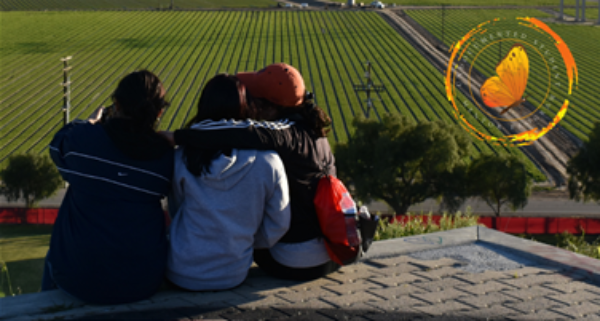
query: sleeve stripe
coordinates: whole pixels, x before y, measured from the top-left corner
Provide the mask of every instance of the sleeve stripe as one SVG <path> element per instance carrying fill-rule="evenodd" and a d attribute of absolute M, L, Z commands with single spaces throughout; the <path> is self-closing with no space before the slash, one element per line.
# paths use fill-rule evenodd
<path fill-rule="evenodd" d="M 80 153 L 76 152 L 69 152 L 63 156 L 65 157 L 73 155 L 74 156 L 91 159 L 102 162 L 117 166 L 121 166 L 121 167 L 133 170 L 147 174 L 161 179 L 167 182 L 171 182 L 169 181 L 171 180 L 161 175 L 157 174 L 153 172 L 138 168 L 112 161 L 100 158 L 93 156 Z"/>
<path fill-rule="evenodd" d="M 85 178 L 94 179 L 121 186 L 127 188 L 153 195 L 158 196 L 166 196 L 162 194 L 154 192 L 144 189 L 129 185 L 105 178 L 97 176 L 82 173 L 57 167 L 59 171 L 80 176 Z"/>
<path fill-rule="evenodd" d="M 295 123 L 287 119 L 280 120 L 276 121 L 256 121 L 251 119 L 241 120 L 235 120 L 231 119 L 229 120 L 223 119 L 219 121 L 208 120 L 204 120 L 195 124 L 190 128 L 200 130 L 218 130 L 240 128 L 256 127 L 269 129 L 274 130 L 282 130 L 290 128 Z"/>

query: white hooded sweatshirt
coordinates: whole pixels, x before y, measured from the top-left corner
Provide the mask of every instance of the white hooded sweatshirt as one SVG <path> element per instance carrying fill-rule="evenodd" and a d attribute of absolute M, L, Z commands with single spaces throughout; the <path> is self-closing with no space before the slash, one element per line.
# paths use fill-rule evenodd
<path fill-rule="evenodd" d="M 170 214 L 175 213 L 170 229 L 170 243 L 167 268 L 167 276 L 170 281 L 181 287 L 195 291 L 228 289 L 236 286 L 243 282 L 253 261 L 253 248 L 270 248 L 286 233 L 290 223 L 290 213 L 288 183 L 282 161 L 276 153 L 267 151 L 243 150 L 233 150 L 231 156 L 222 155 L 211 163 L 210 172 L 197 177 L 187 170 L 183 157 L 183 149 L 179 148 L 175 153 L 175 165 L 172 196 L 169 200 Z"/>

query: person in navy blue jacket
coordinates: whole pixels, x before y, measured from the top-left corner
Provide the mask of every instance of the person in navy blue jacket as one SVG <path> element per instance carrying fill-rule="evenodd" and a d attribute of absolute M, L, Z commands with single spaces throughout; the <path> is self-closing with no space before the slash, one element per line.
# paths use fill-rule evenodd
<path fill-rule="evenodd" d="M 61 289 L 73 296 L 89 303 L 102 304 L 115 304 L 131 302 L 149 298 L 158 290 L 163 280 L 166 267 L 167 244 L 164 212 L 160 201 L 170 191 L 174 156 L 172 147 L 164 138 L 156 133 L 155 128 L 161 114 L 168 105 L 165 99 L 165 90 L 157 76 L 146 70 L 131 73 L 122 79 L 113 95 L 113 107 L 99 109 L 86 121 L 73 121 L 62 128 L 54 137 L 49 147 L 51 157 L 64 179 L 69 185 L 53 229 L 42 282 L 42 290 Z"/>

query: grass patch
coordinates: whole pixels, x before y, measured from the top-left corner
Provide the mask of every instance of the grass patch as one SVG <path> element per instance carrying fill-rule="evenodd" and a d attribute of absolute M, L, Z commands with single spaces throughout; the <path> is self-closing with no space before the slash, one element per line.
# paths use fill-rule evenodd
<path fill-rule="evenodd" d="M 0 225 L 0 262 L 0 297 L 16 295 L 28 293 L 38 292 L 40 288 L 43 271 L 44 261 L 49 246 L 50 236 L 52 230 L 52 226 L 46 225 Z"/>
<path fill-rule="evenodd" d="M 444 213 L 437 225 L 433 220 L 433 216 L 431 213 L 427 215 L 415 215 L 407 214 L 406 217 L 395 216 L 391 218 L 382 219 L 374 239 L 381 240 L 405 237 L 442 231 L 478 225 L 478 216 L 472 214 L 469 207 L 464 214 L 459 211 L 455 215 L 451 215 Z"/>
<path fill-rule="evenodd" d="M 580 235 L 576 235 L 566 232 L 560 234 L 550 235 L 542 235 L 520 234 L 518 236 L 542 243 L 557 247 L 577 253 L 596 259 L 600 259 L 600 236 L 594 235 L 586 235 L 584 231 Z"/>

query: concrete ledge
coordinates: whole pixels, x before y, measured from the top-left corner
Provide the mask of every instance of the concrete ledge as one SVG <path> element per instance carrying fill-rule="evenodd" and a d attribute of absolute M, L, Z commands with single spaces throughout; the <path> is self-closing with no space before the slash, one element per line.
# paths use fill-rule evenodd
<path fill-rule="evenodd" d="M 440 232 L 387 240 L 375 242 L 366 254 L 365 259 L 369 259 L 390 256 L 394 256 L 443 247 L 459 245 L 474 242 L 478 240 L 478 227 L 474 226 Z"/>
<path fill-rule="evenodd" d="M 467 319 L 486 320 L 488 316 L 501 313 L 485 306 L 492 301 L 526 305 L 531 298 L 521 302 L 517 297 L 527 298 L 529 287 L 520 287 L 521 282 L 526 285 L 545 284 L 544 291 L 553 291 L 553 300 L 588 300 L 589 315 L 600 318 L 600 304 L 596 300 L 600 294 L 600 261 L 554 247 L 520 238 L 483 227 L 477 226 L 466 228 L 376 242 L 362 261 L 320 279 L 308 282 L 285 281 L 269 277 L 257 267 L 251 268 L 248 277 L 241 286 L 227 291 L 194 293 L 164 289 L 147 300 L 128 304 L 104 306 L 86 304 L 59 290 L 4 298 L 0 299 L 0 320 L 108 319 L 134 319 L 183 320 L 203 318 L 212 319 L 262 319 L 283 318 L 309 320 L 323 319 L 327 316 L 335 319 L 367 316 L 367 318 L 392 320 L 422 318 L 443 315 L 459 320 Z M 540 260 L 541 265 L 510 271 L 489 271 L 478 274 L 468 273 L 455 268 L 456 260 L 442 259 L 432 262 L 418 260 L 404 255 L 414 252 L 466 244 L 475 242 L 489 243 L 519 255 L 526 255 Z M 540 305 L 545 312 L 525 312 L 515 309 L 499 308 L 517 318 L 542 320 L 576 315 L 581 309 L 579 303 L 562 303 L 564 313 L 559 315 L 548 309 L 557 303 L 551 300 Z M 450 306 L 437 300 L 438 295 L 442 301 L 451 300 L 455 306 Z M 448 291 L 437 292 L 430 290 L 441 286 Z M 566 285 L 574 294 L 560 292 Z M 490 291 L 500 291 L 491 296 L 485 294 Z M 514 280 L 514 275 L 520 275 L 518 282 Z M 461 303 L 453 301 L 457 298 Z"/>
<path fill-rule="evenodd" d="M 586 256 L 556 247 L 514 236 L 484 227 L 478 226 L 478 240 L 497 245 L 518 253 L 526 253 L 534 256 L 550 264 L 559 266 L 563 268 L 563 274 L 579 274 L 596 282 L 600 282 L 600 261 Z"/>

